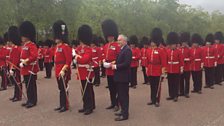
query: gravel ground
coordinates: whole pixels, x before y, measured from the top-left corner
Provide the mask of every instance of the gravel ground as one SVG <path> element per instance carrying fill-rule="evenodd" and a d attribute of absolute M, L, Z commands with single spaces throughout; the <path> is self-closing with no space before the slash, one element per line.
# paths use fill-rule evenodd
<path fill-rule="evenodd" d="M 161 106 L 158 108 L 146 105 L 149 101 L 150 93 L 148 85 L 142 85 L 143 77 L 140 69 L 138 72 L 138 85 L 136 89 L 130 89 L 130 115 L 129 120 L 121 122 L 115 122 L 114 120 L 115 116 L 113 111 L 104 109 L 110 104 L 108 89 L 105 88 L 106 84 L 106 78 L 101 79 L 102 82 L 99 88 L 95 86 L 96 108 L 93 114 L 86 116 L 77 112 L 82 106 L 81 95 L 79 81 L 75 80 L 74 71 L 72 80 L 69 82 L 70 86 L 70 98 L 71 110 L 64 113 L 55 112 L 53 109 L 59 105 L 59 93 L 54 75 L 51 79 L 44 79 L 45 73 L 43 72 L 39 72 L 37 81 L 38 85 L 38 103 L 36 107 L 29 109 L 21 107 L 21 103 L 25 102 L 24 98 L 21 102 L 12 103 L 9 99 L 13 93 L 13 88 L 9 86 L 8 90 L 0 92 L 0 126 L 71 126 L 124 126 L 148 126 L 152 125 L 157 126 L 224 126 L 224 86 L 215 86 L 215 89 L 203 89 L 201 94 L 190 94 L 190 98 L 180 97 L 177 103 L 170 101 L 166 101 L 166 97 L 168 96 L 167 84 L 166 80 L 162 86 L 162 93 Z"/>

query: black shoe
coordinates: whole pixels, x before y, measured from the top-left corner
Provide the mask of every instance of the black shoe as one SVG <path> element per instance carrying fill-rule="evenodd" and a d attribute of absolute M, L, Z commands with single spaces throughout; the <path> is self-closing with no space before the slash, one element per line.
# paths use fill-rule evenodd
<path fill-rule="evenodd" d="M 216 84 L 222 86 L 222 83 L 221 83 Z"/>
<path fill-rule="evenodd" d="M 119 113 L 115 113 L 115 116 L 122 116 L 122 113 L 120 111 Z"/>
<path fill-rule="evenodd" d="M 178 97 L 176 97 L 173 99 L 175 103 L 176 102 L 178 101 Z"/>
<path fill-rule="evenodd" d="M 179 94 L 179 96 L 186 96 L 183 94 Z"/>
<path fill-rule="evenodd" d="M 54 109 L 54 111 L 58 111 L 63 107 L 58 107 Z"/>
<path fill-rule="evenodd" d="M 145 83 L 141 83 L 143 84 L 147 84 L 149 82 L 143 82 Z"/>
<path fill-rule="evenodd" d="M 165 99 L 167 100 L 173 100 L 175 98 L 169 97 L 167 98 Z"/>
<path fill-rule="evenodd" d="M 35 106 L 35 104 L 29 103 L 26 105 L 26 108 L 31 108 Z"/>
<path fill-rule="evenodd" d="M 186 98 L 190 98 L 190 97 L 187 93 L 185 96 Z"/>
<path fill-rule="evenodd" d="M 68 110 L 66 107 L 62 107 L 59 111 L 59 113 L 60 113 L 64 112 Z"/>
<path fill-rule="evenodd" d="M 205 87 L 204 85 L 204 88 L 208 88 L 210 87 L 206 85 Z"/>
<path fill-rule="evenodd" d="M 96 87 L 99 87 L 101 85 L 99 84 L 95 84 Z"/>
<path fill-rule="evenodd" d="M 16 98 L 14 97 L 13 97 L 8 100 L 12 101 Z"/>
<path fill-rule="evenodd" d="M 107 86 L 104 88 L 109 88 L 109 86 Z"/>
<path fill-rule="evenodd" d="M 192 90 L 191 93 L 197 93 L 197 91 L 196 90 Z"/>
<path fill-rule="evenodd" d="M 214 87 L 212 86 L 208 87 L 211 89 L 214 89 Z"/>
<path fill-rule="evenodd" d="M 202 94 L 201 90 L 197 92 L 198 94 Z"/>
<path fill-rule="evenodd" d="M 26 103 L 23 103 L 20 105 L 24 107 L 28 105 L 27 101 Z"/>
<path fill-rule="evenodd" d="M 107 109 L 112 109 L 116 106 L 112 105 L 106 108 Z"/>
<path fill-rule="evenodd" d="M 115 112 L 119 111 L 119 107 L 117 106 L 114 107 L 114 112 Z"/>
<path fill-rule="evenodd" d="M 115 117 L 115 121 L 123 121 L 128 119 L 128 117 L 120 116 L 116 118 Z"/>
<path fill-rule="evenodd" d="M 150 102 L 148 103 L 146 104 L 148 105 L 154 105 L 156 103 Z"/>
<path fill-rule="evenodd" d="M 157 103 L 156 102 L 155 107 L 160 107 L 160 105 L 161 104 Z"/>
<path fill-rule="evenodd" d="M 2 91 L 6 90 L 6 88 L 0 88 L 0 91 Z"/>
<path fill-rule="evenodd" d="M 93 111 L 91 108 L 90 110 L 86 110 L 84 113 L 84 115 L 88 115 L 92 113 Z"/>
<path fill-rule="evenodd" d="M 80 113 L 84 113 L 85 111 L 85 109 L 79 109 L 78 112 Z"/>
<path fill-rule="evenodd" d="M 22 101 L 20 100 L 22 99 L 17 98 L 13 99 L 12 102 Z"/>

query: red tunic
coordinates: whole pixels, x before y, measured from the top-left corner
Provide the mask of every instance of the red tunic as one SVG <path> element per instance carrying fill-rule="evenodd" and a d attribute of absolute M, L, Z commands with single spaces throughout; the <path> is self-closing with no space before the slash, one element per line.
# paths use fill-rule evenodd
<path fill-rule="evenodd" d="M 190 67 L 191 71 L 201 71 L 202 57 L 202 49 L 199 47 L 195 48 L 191 48 L 190 51 L 190 57 L 191 63 Z"/>
<path fill-rule="evenodd" d="M 29 42 L 25 43 L 22 47 L 20 58 L 20 62 L 22 60 L 28 59 L 29 60 L 26 65 L 22 68 L 21 69 L 21 75 L 28 75 L 32 73 L 33 74 L 37 74 L 38 70 L 39 72 L 39 67 L 37 63 L 38 61 L 37 62 L 38 58 L 37 60 L 38 54 L 38 49 L 36 45 L 32 42 Z"/>
<path fill-rule="evenodd" d="M 111 63 L 109 62 L 113 62 L 117 60 L 116 59 L 120 51 L 120 47 L 117 42 L 112 42 L 105 44 L 105 45 L 103 49 L 104 55 L 103 59 L 105 59 L 105 61 Z M 114 70 L 111 69 L 113 68 L 106 68 L 106 75 L 114 75 Z"/>
<path fill-rule="evenodd" d="M 69 73 L 67 74 L 70 80 L 71 72 L 70 67 L 72 60 L 72 53 L 71 49 L 68 45 L 63 43 L 64 44 L 61 44 L 57 45 L 54 57 L 56 58 L 54 58 L 55 66 L 55 73 L 56 77 L 60 77 L 60 75 L 59 75 L 63 67 L 66 65 L 68 66 L 67 72 Z"/>
<path fill-rule="evenodd" d="M 173 49 L 175 50 L 169 49 L 167 49 L 167 61 L 168 59 L 167 66 L 167 72 L 169 73 L 173 73 L 177 74 L 181 72 L 180 68 L 184 66 L 184 60 L 182 55 L 179 49 Z"/>
<path fill-rule="evenodd" d="M 191 70 L 190 67 L 191 62 L 190 57 L 190 48 L 188 47 L 184 47 L 180 48 L 181 53 L 184 59 L 184 71 L 190 71 Z"/>
<path fill-rule="evenodd" d="M 148 48 L 146 52 L 147 62 L 148 62 L 147 71 L 147 75 L 150 76 L 161 76 L 162 72 L 162 67 L 166 67 L 167 63 L 167 59 L 165 58 L 165 54 L 164 50 L 160 48 L 156 48 L 154 49 Z"/>
<path fill-rule="evenodd" d="M 100 48 L 98 47 L 93 47 L 92 50 L 92 55 L 93 67 L 95 68 L 96 67 L 100 67 L 100 62 L 102 58 L 102 53 Z"/>
<path fill-rule="evenodd" d="M 51 63 L 52 61 L 52 59 L 53 55 L 51 54 L 53 54 L 51 48 L 45 48 L 44 51 L 44 63 Z"/>
<path fill-rule="evenodd" d="M 202 48 L 203 52 L 202 50 L 202 56 L 203 62 L 205 67 L 214 67 L 215 65 L 216 60 L 217 62 L 216 57 L 215 50 L 213 46 L 209 47 L 210 46 L 206 46 Z"/>
<path fill-rule="evenodd" d="M 139 61 L 141 57 L 141 52 L 139 48 L 135 47 L 136 48 L 131 48 L 132 52 L 132 58 L 131 67 L 138 67 L 139 65 Z"/>
<path fill-rule="evenodd" d="M 217 64 L 224 64 L 224 57 L 223 59 L 224 55 L 224 45 L 222 44 L 215 44 L 213 45 L 214 47 L 217 60 Z"/>
<path fill-rule="evenodd" d="M 81 58 L 77 58 L 77 64 L 79 65 L 77 65 L 80 78 L 78 79 L 85 80 L 88 78 L 88 79 L 92 79 L 94 77 L 94 73 L 91 69 L 90 67 L 92 66 L 92 48 L 88 46 L 81 46 L 81 45 L 77 47 L 76 50 L 77 54 L 81 56 Z"/>
<path fill-rule="evenodd" d="M 18 66 L 16 67 L 19 67 L 20 59 L 21 51 L 21 47 L 17 46 L 13 46 L 12 49 L 11 55 L 10 55 L 9 60 L 12 64 L 9 64 L 10 68 L 11 69 L 17 69 L 13 67 L 15 66 L 12 65 Z"/>
<path fill-rule="evenodd" d="M 146 55 L 148 53 L 146 53 L 148 48 L 142 48 L 141 51 L 141 66 L 146 67 L 147 67 L 147 60 L 146 57 L 147 59 Z"/>

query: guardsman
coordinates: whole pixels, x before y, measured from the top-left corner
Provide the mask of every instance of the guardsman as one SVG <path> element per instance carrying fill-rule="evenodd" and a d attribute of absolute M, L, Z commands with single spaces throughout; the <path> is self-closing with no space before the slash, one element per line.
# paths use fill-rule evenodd
<path fill-rule="evenodd" d="M 215 41 L 214 47 L 216 52 L 215 55 L 216 53 L 217 63 L 217 67 L 215 67 L 215 84 L 222 85 L 223 77 L 224 71 L 223 70 L 224 66 L 223 68 L 224 60 L 223 61 L 224 57 L 224 47 L 222 43 L 223 43 L 223 33 L 221 32 L 216 32 L 214 38 L 215 36 L 214 40 L 215 38 L 214 43 Z"/>
<path fill-rule="evenodd" d="M 10 77 L 9 77 L 11 82 L 13 83 L 14 87 L 14 94 L 12 98 L 9 99 L 13 102 L 20 101 L 22 98 L 22 87 L 20 71 L 19 66 L 20 61 L 21 47 L 21 40 L 19 34 L 18 28 L 15 26 L 11 26 L 8 30 L 9 42 L 13 43 L 12 44 L 12 51 L 10 56 L 8 60 Z"/>
<path fill-rule="evenodd" d="M 168 59 L 167 66 L 168 80 L 169 96 L 167 99 L 168 100 L 174 100 L 174 102 L 176 102 L 178 101 L 179 89 L 180 81 L 180 77 L 181 73 L 183 73 L 184 62 L 183 61 L 183 57 L 179 49 L 177 49 L 177 45 L 179 42 L 179 37 L 177 33 L 175 32 L 170 32 L 167 37 L 167 44 L 169 45 L 169 49 L 167 49 L 167 57 Z"/>
<path fill-rule="evenodd" d="M 191 74 L 190 67 L 190 60 L 191 62 L 190 57 L 190 33 L 186 32 L 182 32 L 184 33 L 181 33 L 180 39 L 181 45 L 180 49 L 182 56 L 183 54 L 184 62 L 184 70 L 182 74 L 181 73 L 180 86 L 180 96 L 186 96 L 184 97 L 189 98 L 190 82 L 190 72 Z"/>
<path fill-rule="evenodd" d="M 93 39 L 91 45 L 92 51 L 92 55 L 93 67 L 95 78 L 93 83 L 95 86 L 99 86 L 100 84 L 100 68 L 101 64 L 100 64 L 102 57 L 102 53 L 100 47 L 98 47 L 99 45 L 99 41 L 98 36 L 94 35 L 93 34 Z"/>
<path fill-rule="evenodd" d="M 72 46 L 72 53 L 75 54 L 77 53 L 75 51 L 76 49 L 79 45 L 80 44 L 78 40 L 73 40 L 71 44 Z M 72 63 L 73 69 L 76 69 L 76 65 L 73 61 Z"/>
<path fill-rule="evenodd" d="M 166 56 L 164 51 L 161 47 L 160 49 L 159 46 L 162 40 L 162 31 L 158 28 L 154 28 L 152 31 L 151 35 L 151 39 L 150 48 L 148 48 L 146 54 L 148 66 L 147 67 L 147 74 L 149 79 L 151 90 L 151 102 L 148 103 L 148 105 L 154 105 L 157 107 L 159 107 L 159 102 L 157 98 L 157 94 L 160 93 L 159 90 L 160 89 L 159 84 L 161 80 L 161 75 L 164 74 L 165 74 L 167 62 Z"/>
<path fill-rule="evenodd" d="M 142 70 L 144 78 L 144 83 L 142 84 L 148 84 L 149 82 L 146 72 L 146 69 L 148 65 L 147 63 L 146 54 L 147 51 L 146 51 L 149 47 L 149 39 L 147 37 L 143 37 L 141 41 L 141 43 L 143 46 L 143 48 L 141 50 L 141 59 L 140 57 L 141 62 Z"/>
<path fill-rule="evenodd" d="M 72 60 L 72 53 L 71 48 L 65 43 L 68 43 L 68 30 L 67 25 L 61 20 L 57 20 L 53 25 L 53 34 L 54 40 L 57 45 L 56 44 L 56 49 L 54 57 L 55 69 L 55 75 L 57 80 L 58 88 L 60 92 L 59 99 L 60 99 L 60 103 L 59 107 L 55 108 L 55 111 L 64 112 L 68 110 L 70 106 L 69 105 L 68 89 L 69 89 L 68 83 L 71 78 L 71 71 L 70 67 Z"/>
<path fill-rule="evenodd" d="M 92 81 L 94 77 L 94 72 L 92 68 L 93 63 L 92 56 L 92 49 L 90 46 L 90 45 L 92 41 L 92 30 L 90 26 L 86 25 L 82 25 L 78 30 L 78 37 L 77 37 L 80 42 L 80 46 L 76 48 L 77 55 L 76 53 L 75 59 L 74 59 L 77 64 L 77 72 L 78 77 L 81 82 L 81 89 L 83 104 L 83 108 L 79 110 L 79 113 L 84 113 L 84 115 L 88 115 L 92 113 L 95 108 L 95 97 L 93 87 L 93 83 Z"/>
<path fill-rule="evenodd" d="M 118 104 L 118 99 L 117 86 L 115 82 L 114 84 L 114 69 L 113 71 L 111 67 L 115 62 L 117 57 L 120 51 L 120 48 L 117 42 L 118 33 L 118 29 L 116 24 L 113 20 L 107 19 L 102 24 L 102 29 L 105 39 L 108 43 L 104 45 L 104 50 L 103 48 L 104 53 L 103 64 L 106 69 L 106 72 L 108 84 L 110 95 L 111 105 L 105 109 L 113 109 L 116 111 L 120 110 L 119 109 Z"/>
<path fill-rule="evenodd" d="M 38 62 L 40 70 L 41 71 L 43 71 L 44 65 L 44 53 L 43 42 L 41 41 L 39 41 L 38 46 Z"/>
<path fill-rule="evenodd" d="M 203 67 L 202 58 L 202 48 L 200 46 L 202 42 L 202 39 L 200 35 L 196 33 L 192 35 L 191 41 L 192 45 L 190 51 L 190 56 L 191 62 L 190 67 L 192 76 L 193 84 L 193 90 L 190 92 L 195 93 L 201 94 L 202 86 L 202 71 Z"/>
<path fill-rule="evenodd" d="M 137 70 L 139 65 L 139 61 L 141 56 L 141 52 L 139 48 L 137 47 L 138 45 L 138 39 L 136 35 L 131 35 L 133 36 L 130 36 L 129 40 L 129 44 L 132 51 L 132 55 L 131 70 L 131 77 L 130 88 L 131 86 L 134 90 L 136 88 L 137 84 Z"/>
<path fill-rule="evenodd" d="M 46 74 L 45 78 L 50 79 L 51 77 L 52 66 L 53 54 L 51 49 L 52 43 L 52 41 L 48 39 L 44 42 L 44 64 L 46 72 Z"/>
<path fill-rule="evenodd" d="M 36 33 L 35 27 L 34 26 L 31 22 L 27 21 L 25 21 L 20 25 L 19 29 L 20 37 L 21 35 L 22 46 L 20 58 L 20 63 L 19 65 L 21 69 L 20 68 L 21 76 L 22 74 L 25 82 L 27 93 L 27 102 L 22 104 L 23 107 L 29 108 L 34 107 L 37 103 L 37 86 L 36 84 L 37 74 L 39 70 L 38 61 L 38 49 L 35 43 Z"/>
<path fill-rule="evenodd" d="M 216 66 L 217 66 L 216 54 L 214 53 L 216 53 L 215 49 L 213 45 L 214 41 L 214 35 L 212 34 L 208 34 L 206 37 L 205 41 L 205 45 L 202 50 L 203 50 L 202 55 L 203 61 L 205 72 L 205 78 L 206 86 L 203 88 L 207 88 L 214 89 L 213 84 L 214 86 L 215 80 L 215 75 L 214 77 L 215 72 L 214 74 L 215 70 L 214 72 Z"/>
<path fill-rule="evenodd" d="M 1 51 L 0 56 L 0 71 L 2 80 L 1 85 L 0 91 L 6 90 L 7 88 L 7 70 L 6 61 L 7 51 L 5 47 L 4 46 L 5 43 L 2 37 L 0 37 L 0 53 Z"/>
<path fill-rule="evenodd" d="M 99 39 L 100 49 L 102 53 L 101 54 L 101 64 L 100 62 L 101 66 L 101 76 L 99 77 L 105 78 L 106 76 L 106 70 L 104 66 L 103 67 L 102 59 L 104 56 L 103 48 L 105 43 L 105 41 L 100 35 Z"/>

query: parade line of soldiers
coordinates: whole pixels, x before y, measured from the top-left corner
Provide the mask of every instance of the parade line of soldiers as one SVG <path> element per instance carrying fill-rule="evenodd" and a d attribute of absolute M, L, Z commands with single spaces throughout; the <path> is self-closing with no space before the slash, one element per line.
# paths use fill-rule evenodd
<path fill-rule="evenodd" d="M 90 25 L 81 25 L 78 30 L 77 40 L 72 41 L 70 47 L 68 39 L 68 29 L 66 24 L 63 20 L 56 21 L 53 25 L 53 38 L 36 44 L 36 30 L 34 25 L 29 21 L 24 21 L 19 27 L 11 26 L 5 34 L 3 38 L 0 36 L 0 53 L 1 91 L 6 89 L 11 84 L 15 87 L 13 96 L 9 99 L 13 102 L 21 101 L 22 97 L 27 101 L 21 105 L 24 107 L 31 108 L 37 105 L 37 87 L 36 83 L 38 72 L 43 70 L 45 66 L 47 80 L 51 78 L 52 69 L 54 66 L 56 80 L 58 85 L 59 93 L 59 105 L 54 111 L 64 112 L 68 110 L 70 106 L 69 99 L 69 82 L 71 78 L 72 67 L 76 69 L 76 79 L 80 81 L 81 91 L 83 103 L 83 108 L 78 111 L 87 115 L 91 114 L 96 107 L 95 102 L 94 86 L 99 86 L 101 83 L 101 77 L 106 77 L 110 96 L 110 105 L 105 109 L 112 109 L 116 112 L 120 110 L 122 111 L 114 114 L 117 116 L 116 121 L 120 121 L 128 119 L 129 98 L 128 89 L 121 90 L 114 79 L 116 69 L 120 68 L 115 65 L 118 56 L 123 47 L 121 48 L 118 42 L 127 38 L 123 35 L 119 36 L 117 25 L 113 20 L 107 18 L 101 25 L 104 38 L 93 34 Z M 205 73 L 205 88 L 214 89 L 214 84 L 221 85 L 224 80 L 224 51 L 223 36 L 222 32 L 209 33 L 204 40 L 198 33 L 192 34 L 185 32 L 181 33 L 171 32 L 167 35 L 166 41 L 164 41 L 162 32 L 160 28 L 153 28 L 149 38 L 143 36 L 139 42 L 137 35 L 128 36 L 128 48 L 130 48 L 132 53 L 132 58 L 130 64 L 119 69 L 128 68 L 127 72 L 129 87 L 135 89 L 137 86 L 137 70 L 141 65 L 144 78 L 144 84 L 150 85 L 151 98 L 148 105 L 160 106 L 161 85 L 166 77 L 168 80 L 168 89 L 169 95 L 167 99 L 177 102 L 180 95 L 190 99 L 190 79 L 192 76 L 193 84 L 193 89 L 191 93 L 202 94 L 202 80 L 203 70 Z M 23 88 L 22 83 L 25 83 L 25 89 Z M 123 90 L 127 93 L 123 95 Z M 121 40 L 117 39 L 122 36 Z M 123 80 L 119 80 L 121 83 Z"/>

